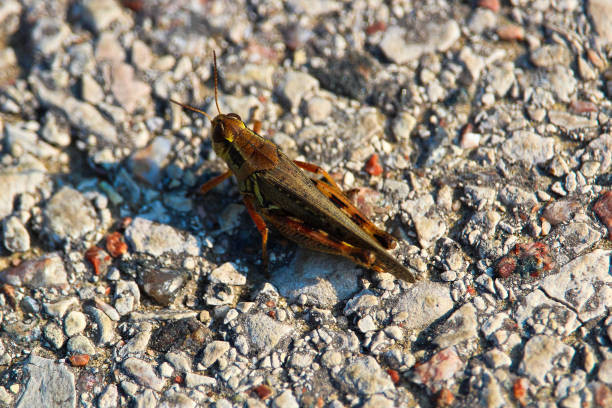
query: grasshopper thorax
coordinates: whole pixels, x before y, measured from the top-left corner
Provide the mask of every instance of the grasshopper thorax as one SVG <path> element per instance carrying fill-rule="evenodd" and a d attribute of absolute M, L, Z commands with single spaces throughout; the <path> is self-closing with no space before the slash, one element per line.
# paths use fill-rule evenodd
<path fill-rule="evenodd" d="M 237 114 L 233 113 L 227 114 L 218 114 L 212 121 L 212 143 L 214 152 L 225 161 L 239 180 L 244 179 L 254 172 L 271 168 L 278 162 L 277 148 L 274 144 L 266 140 L 247 127 Z"/>

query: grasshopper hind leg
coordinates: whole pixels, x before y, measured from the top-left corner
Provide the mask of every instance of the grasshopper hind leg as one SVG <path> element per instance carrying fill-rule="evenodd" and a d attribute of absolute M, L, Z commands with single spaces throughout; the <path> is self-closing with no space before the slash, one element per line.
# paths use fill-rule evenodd
<path fill-rule="evenodd" d="M 262 254 L 263 268 L 266 275 L 269 275 L 269 257 L 267 252 L 267 248 L 268 234 L 269 230 L 263 218 L 256 211 L 251 198 L 247 196 L 243 196 L 243 200 L 246 208 L 256 227 L 260 233 L 262 238 Z"/>

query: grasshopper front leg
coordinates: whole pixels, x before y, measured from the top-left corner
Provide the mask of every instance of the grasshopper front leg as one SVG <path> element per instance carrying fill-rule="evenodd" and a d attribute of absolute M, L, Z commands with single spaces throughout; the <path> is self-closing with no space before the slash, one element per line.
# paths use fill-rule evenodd
<path fill-rule="evenodd" d="M 212 189 L 224 181 L 232 175 L 232 172 L 229 170 L 224 173 L 218 176 L 217 176 L 200 186 L 197 192 L 197 193 L 201 195 L 205 195 L 207 193 Z"/>

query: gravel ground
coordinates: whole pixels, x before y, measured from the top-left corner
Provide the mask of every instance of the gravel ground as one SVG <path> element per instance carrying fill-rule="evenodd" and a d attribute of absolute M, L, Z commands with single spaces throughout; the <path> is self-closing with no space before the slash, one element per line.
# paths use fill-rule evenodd
<path fill-rule="evenodd" d="M 0 240 L 0 405 L 22 407 L 371 407 L 612 407 L 612 119 L 612 0 L 411 1 L 395 0 L 188 1 L 184 0 L 1 0 L 0 5 Z M 262 272 L 260 237 L 242 205 L 235 180 L 226 181 L 203 198 L 192 194 L 196 187 L 226 169 L 211 149 L 209 121 L 169 104 L 170 97 L 214 113 L 212 51 L 220 62 L 220 108 L 263 123 L 263 132 L 291 157 L 319 164 L 333 176 L 361 210 L 401 240 L 394 255 L 420 277 L 414 285 L 365 270 L 346 260 L 301 249 L 273 233 L 270 244 L 270 276 Z"/>

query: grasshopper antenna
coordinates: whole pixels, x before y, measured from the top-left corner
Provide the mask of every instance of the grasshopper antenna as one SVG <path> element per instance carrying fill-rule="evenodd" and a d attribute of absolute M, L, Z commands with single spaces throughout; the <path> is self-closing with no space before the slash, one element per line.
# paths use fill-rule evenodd
<path fill-rule="evenodd" d="M 214 75 L 214 87 L 215 103 L 218 113 L 221 114 L 221 112 L 218 101 L 218 73 L 216 57 L 216 53 L 213 49 L 213 57 L 214 65 L 213 63 Z M 170 98 L 169 100 L 185 109 L 193 111 L 201 114 L 208 118 L 208 120 L 212 123 L 213 120 L 210 115 L 205 112 L 206 111 L 201 110 L 189 105 L 187 105 Z"/>
<path fill-rule="evenodd" d="M 184 104 L 175 100 L 171 98 L 169 100 L 173 103 L 180 106 L 185 109 L 193 111 L 201 114 L 208 118 L 208 119 L 212 124 L 212 120 L 211 116 L 204 111 L 196 108 L 192 106 Z"/>
<path fill-rule="evenodd" d="M 213 67 L 214 71 L 214 86 L 215 102 L 218 113 L 219 114 L 221 114 L 221 112 L 218 101 L 218 73 L 216 55 L 216 53 L 213 49 L 213 59 L 214 63 Z"/>

